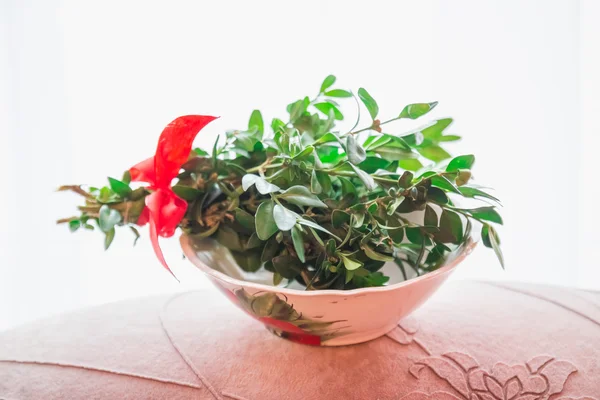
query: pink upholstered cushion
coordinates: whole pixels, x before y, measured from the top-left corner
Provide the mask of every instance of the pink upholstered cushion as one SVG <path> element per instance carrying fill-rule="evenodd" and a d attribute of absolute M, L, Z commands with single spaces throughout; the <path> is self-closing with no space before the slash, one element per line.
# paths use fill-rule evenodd
<path fill-rule="evenodd" d="M 600 295 L 596 293 L 522 284 L 452 282 L 447 284 L 425 305 L 386 336 L 365 344 L 338 348 L 320 348 L 295 344 L 271 335 L 258 323 L 238 310 L 216 291 L 192 292 L 166 297 L 155 297 L 106 305 L 42 321 L 0 334 L 0 399 L 243 399 L 252 400 L 275 399 L 466 399 L 471 400 L 600 399 Z"/>

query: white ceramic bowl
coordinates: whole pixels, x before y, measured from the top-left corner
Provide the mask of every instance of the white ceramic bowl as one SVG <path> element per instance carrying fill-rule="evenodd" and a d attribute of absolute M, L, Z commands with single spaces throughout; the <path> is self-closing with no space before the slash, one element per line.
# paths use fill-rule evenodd
<path fill-rule="evenodd" d="M 261 322 L 272 332 L 281 337 L 300 343 L 324 346 L 336 346 L 360 343 L 380 337 L 394 328 L 400 320 L 408 315 L 425 302 L 447 278 L 456 267 L 472 250 L 477 243 L 470 241 L 451 254 L 444 265 L 435 271 L 404 281 L 395 263 L 387 263 L 381 271 L 391 278 L 387 286 L 349 290 L 327 290 L 313 291 L 273 286 L 271 273 L 264 270 L 254 273 L 246 273 L 238 267 L 228 249 L 211 239 L 195 240 L 188 236 L 183 235 L 180 240 L 184 254 L 196 266 L 239 307 Z"/>

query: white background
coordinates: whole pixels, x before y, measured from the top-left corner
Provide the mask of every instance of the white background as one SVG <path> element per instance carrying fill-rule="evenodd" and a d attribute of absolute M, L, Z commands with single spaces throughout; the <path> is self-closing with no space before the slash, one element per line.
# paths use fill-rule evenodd
<path fill-rule="evenodd" d="M 65 226 L 54 226 L 55 219 L 72 215 L 79 197 L 53 191 L 62 183 L 104 184 L 107 175 L 118 176 L 134 163 L 153 154 L 160 130 L 176 116 L 193 113 L 223 116 L 200 134 L 196 143 L 208 148 L 219 131 L 245 126 L 251 109 L 260 108 L 268 118 L 285 113 L 285 103 L 305 95 L 313 95 L 326 74 L 335 73 L 342 88 L 366 87 L 379 102 L 383 116 L 395 116 L 406 103 L 438 100 L 440 104 L 432 117 L 454 116 L 452 131 L 465 137 L 453 152 L 477 154 L 475 173 L 479 180 L 495 188 L 504 205 L 505 228 L 501 230 L 507 268 L 503 273 L 491 252 L 478 249 L 457 272 L 456 278 L 511 279 L 600 289 L 598 216 L 594 209 L 600 195 L 595 156 L 600 146 L 598 113 L 600 31 L 596 22 L 600 16 L 600 4 L 595 0 L 511 1 L 212 1 L 0 1 L 0 329 L 46 315 L 123 298 L 207 286 L 205 279 L 181 258 L 176 239 L 162 242 L 167 258 L 183 283 L 178 285 L 160 266 L 150 247 L 146 230 L 136 248 L 131 248 L 132 236 L 126 231 L 118 232 L 112 248 L 105 254 L 99 232 L 70 234 Z"/>

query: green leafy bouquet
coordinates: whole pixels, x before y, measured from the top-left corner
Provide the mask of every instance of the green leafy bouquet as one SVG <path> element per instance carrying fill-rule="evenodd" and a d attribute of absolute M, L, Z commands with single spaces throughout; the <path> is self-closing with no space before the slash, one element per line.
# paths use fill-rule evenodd
<path fill-rule="evenodd" d="M 111 245 L 117 226 L 129 226 L 138 239 L 137 226 L 149 223 L 152 243 L 161 262 L 168 269 L 158 243 L 158 236 L 171 237 L 178 227 L 187 235 L 214 239 L 228 248 L 242 270 L 253 272 L 263 268 L 273 273 L 273 282 L 276 286 L 284 280 L 300 282 L 308 290 L 331 289 L 350 289 L 383 285 L 390 279 L 379 271 L 386 262 L 396 262 L 404 277 L 424 274 L 439 268 L 450 253 L 469 240 L 474 225 L 480 226 L 483 244 L 494 250 L 503 265 L 499 238 L 493 224 L 503 224 L 497 209 L 498 199 L 471 182 L 471 170 L 475 160 L 473 155 L 451 156 L 443 147 L 444 143 L 459 140 L 460 136 L 445 134 L 452 118 L 434 120 L 415 130 L 401 134 L 387 133 L 388 124 L 399 120 L 420 118 L 433 109 L 438 102 L 406 105 L 397 116 L 381 122 L 377 101 L 362 87 L 355 96 L 351 91 L 332 88 L 337 78 L 330 74 L 323 82 L 315 99 L 305 97 L 288 105 L 285 119 L 273 118 L 267 133 L 261 111 L 252 111 L 247 130 L 227 131 L 222 142 L 218 137 L 210 153 L 198 148 L 192 149 L 192 142 L 199 131 L 216 117 L 191 115 L 177 118 L 161 134 L 155 155 L 128 170 L 120 181 L 109 177 L 109 185 L 101 188 L 74 186 L 64 186 L 59 189 L 75 191 L 86 198 L 79 215 L 57 221 L 69 225 L 71 230 L 99 228 L 105 235 L 105 249 Z M 346 133 L 336 129 L 336 123 L 345 117 L 337 101 L 344 98 L 355 98 L 358 112 L 355 126 Z M 461 208 L 458 204 L 462 197 L 478 201 L 478 207 Z M 364 127 L 358 127 L 362 106 L 369 113 L 369 123 Z M 149 184 L 132 189 L 131 181 Z"/>

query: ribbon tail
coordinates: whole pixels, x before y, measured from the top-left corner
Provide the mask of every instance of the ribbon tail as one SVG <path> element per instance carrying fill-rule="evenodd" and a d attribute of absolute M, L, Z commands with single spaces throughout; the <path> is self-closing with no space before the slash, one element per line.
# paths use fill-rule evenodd
<path fill-rule="evenodd" d="M 161 247 L 160 249 L 159 238 L 156 224 L 153 218 L 150 218 L 149 224 L 150 232 L 150 237 L 153 249 L 157 257 L 166 270 L 179 282 L 179 280 L 172 271 L 167 264 L 165 259 Z"/>

